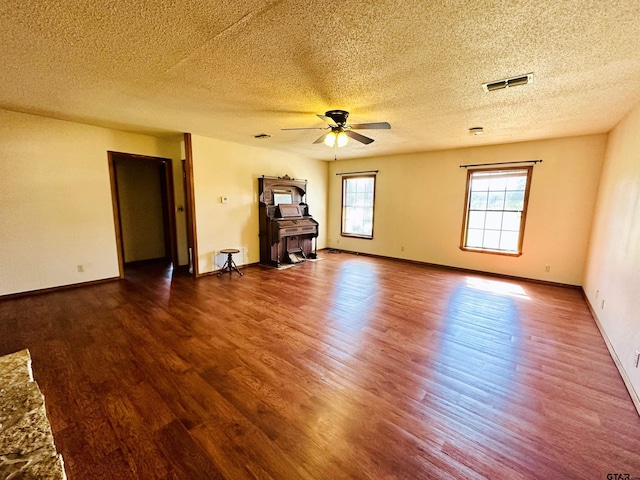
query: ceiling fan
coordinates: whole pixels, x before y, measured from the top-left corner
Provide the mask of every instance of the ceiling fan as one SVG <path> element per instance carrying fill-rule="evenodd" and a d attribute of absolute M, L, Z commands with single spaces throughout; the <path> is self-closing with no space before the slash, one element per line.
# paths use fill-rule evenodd
<path fill-rule="evenodd" d="M 354 124 L 347 124 L 347 120 L 349 112 L 342 110 L 330 110 L 322 114 L 316 114 L 319 118 L 328 123 L 328 127 L 294 128 L 285 128 L 281 130 L 330 130 L 314 141 L 313 144 L 324 143 L 331 147 L 341 147 L 347 144 L 350 138 L 355 140 L 364 144 L 370 144 L 375 140 L 353 131 L 359 129 L 390 129 L 391 125 L 387 122 L 378 122 Z"/>

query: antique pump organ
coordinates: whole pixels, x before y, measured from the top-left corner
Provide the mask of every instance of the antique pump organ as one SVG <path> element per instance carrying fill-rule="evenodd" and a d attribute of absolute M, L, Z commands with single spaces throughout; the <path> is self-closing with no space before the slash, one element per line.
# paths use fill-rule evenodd
<path fill-rule="evenodd" d="M 308 206 L 305 202 L 307 187 L 307 180 L 293 179 L 285 175 L 284 177 L 271 177 L 263 176 L 258 178 L 259 208 L 260 263 L 277 267 L 284 263 L 297 263 L 310 258 L 316 258 L 317 250 L 318 223 L 309 214 Z M 313 241 L 314 237 L 316 241 L 314 248 Z"/>

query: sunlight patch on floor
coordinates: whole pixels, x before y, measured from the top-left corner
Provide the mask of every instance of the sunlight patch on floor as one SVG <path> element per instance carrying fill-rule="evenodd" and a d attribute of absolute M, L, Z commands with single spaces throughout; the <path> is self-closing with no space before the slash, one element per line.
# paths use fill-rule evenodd
<path fill-rule="evenodd" d="M 482 278 L 466 277 L 466 283 L 467 287 L 486 292 L 526 299 L 530 299 L 523 288 L 519 285 L 504 281 L 490 280 Z"/>

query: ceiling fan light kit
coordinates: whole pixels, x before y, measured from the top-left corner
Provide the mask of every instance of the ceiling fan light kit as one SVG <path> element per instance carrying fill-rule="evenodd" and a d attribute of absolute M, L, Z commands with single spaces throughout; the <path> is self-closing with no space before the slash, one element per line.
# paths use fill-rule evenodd
<path fill-rule="evenodd" d="M 390 129 L 391 125 L 387 122 L 375 122 L 356 124 L 347 124 L 348 112 L 344 110 L 330 110 L 322 114 L 317 114 L 317 116 L 329 125 L 325 127 L 297 128 L 285 128 L 281 130 L 331 130 L 324 134 L 312 143 L 323 143 L 330 147 L 343 147 L 352 139 L 357 141 L 366 145 L 371 143 L 375 140 L 353 131 L 359 129 Z"/>
<path fill-rule="evenodd" d="M 338 147 L 342 147 L 348 144 L 349 138 L 344 131 L 336 132 L 338 131 L 332 131 L 325 135 L 324 140 L 325 145 L 332 147 L 336 146 Z"/>

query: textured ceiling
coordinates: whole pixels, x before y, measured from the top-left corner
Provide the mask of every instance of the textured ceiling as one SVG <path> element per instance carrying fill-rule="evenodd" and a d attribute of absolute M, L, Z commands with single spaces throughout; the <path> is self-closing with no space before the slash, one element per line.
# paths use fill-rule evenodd
<path fill-rule="evenodd" d="M 323 131 L 280 131 L 284 128 L 324 126 L 315 114 L 331 109 L 348 109 L 351 123 L 390 121 L 392 129 L 361 132 L 377 140 L 368 146 L 353 142 L 339 150 L 339 159 L 607 132 L 640 100 L 640 0 L 556 0 L 434 1 L 416 0 L 268 1 L 152 0 L 99 2 L 84 0 L 4 0 L 0 5 L 0 108 L 145 133 L 189 132 L 245 144 L 286 150 L 309 158 L 333 159 L 333 149 L 312 143 Z M 486 93 L 482 83 L 534 72 L 533 84 Z M 471 137 L 467 129 L 481 125 L 486 130 L 483 136 Z M 253 139 L 259 132 L 272 134 L 270 139 Z"/>

